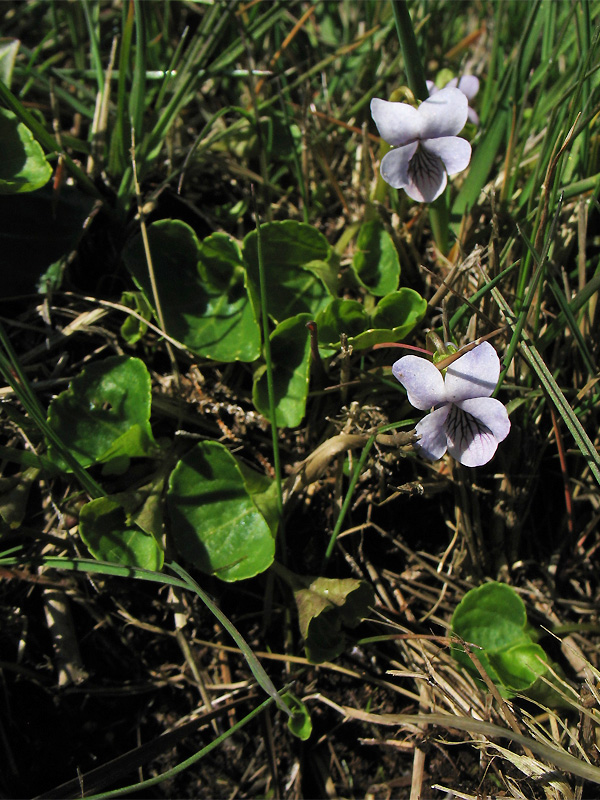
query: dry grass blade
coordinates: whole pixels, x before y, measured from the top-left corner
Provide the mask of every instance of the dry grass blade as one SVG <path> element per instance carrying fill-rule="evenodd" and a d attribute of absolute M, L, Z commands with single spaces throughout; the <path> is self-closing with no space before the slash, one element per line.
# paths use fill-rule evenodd
<path fill-rule="evenodd" d="M 374 714 L 346 706 L 340 706 L 327 698 L 319 695 L 319 700 L 337 711 L 345 717 L 372 724 L 387 726 L 405 726 L 415 728 L 425 725 L 442 727 L 448 730 L 457 730 L 480 735 L 492 740 L 498 738 L 508 739 L 529 749 L 539 757 L 545 760 L 555 768 L 600 785 L 600 768 L 577 758 L 565 751 L 539 742 L 524 735 L 491 723 L 471 718 L 436 713 L 424 714 Z"/>

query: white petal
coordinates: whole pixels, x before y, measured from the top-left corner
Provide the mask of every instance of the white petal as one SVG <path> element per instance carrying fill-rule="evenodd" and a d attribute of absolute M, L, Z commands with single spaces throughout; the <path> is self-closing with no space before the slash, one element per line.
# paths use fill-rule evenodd
<path fill-rule="evenodd" d="M 418 143 L 414 143 L 396 148 L 388 152 L 381 161 L 380 172 L 383 179 L 394 188 L 405 188 L 411 181 L 408 171 L 410 161 L 418 147 Z"/>
<path fill-rule="evenodd" d="M 470 107 L 469 106 L 468 113 L 468 120 L 473 124 L 477 126 L 479 125 L 479 119 L 478 115 L 475 111 L 475 110 Z"/>
<path fill-rule="evenodd" d="M 468 399 L 456 404 L 463 410 L 472 416 L 492 433 L 497 442 L 503 441 L 507 436 L 510 430 L 511 425 L 506 408 L 501 402 L 493 398 L 487 397 Z"/>
<path fill-rule="evenodd" d="M 423 410 L 427 410 L 446 402 L 446 398 L 444 386 L 444 380 L 439 370 L 427 359 L 416 356 L 408 355 L 395 362 L 392 367 L 393 376 L 406 388 L 409 402 L 416 408 Z"/>
<path fill-rule="evenodd" d="M 480 466 L 490 461 L 497 449 L 498 441 L 490 429 L 469 413 L 457 405 L 452 405 L 446 421 L 445 428 L 448 450 L 451 456 L 464 465 L 470 467 Z"/>
<path fill-rule="evenodd" d="M 472 149 L 470 143 L 462 138 L 453 136 L 427 140 L 422 143 L 423 148 L 432 153 L 442 160 L 446 171 L 450 176 L 465 169 L 470 162 Z"/>
<path fill-rule="evenodd" d="M 497 384 L 500 371 L 500 363 L 497 353 L 489 342 L 484 342 L 454 361 L 447 369 L 445 379 L 445 388 L 448 401 L 456 403 L 472 398 L 483 397 L 490 397 Z"/>
<path fill-rule="evenodd" d="M 431 202 L 441 195 L 447 184 L 447 177 L 444 165 L 441 159 L 434 154 L 419 146 L 410 162 L 408 169 L 409 182 L 403 187 L 411 198 L 419 202 Z"/>
<path fill-rule="evenodd" d="M 446 87 L 423 102 L 418 109 L 418 113 L 420 120 L 420 139 L 429 139 L 454 135 L 460 132 L 466 123 L 468 111 L 468 102 L 466 97 L 458 88 Z"/>
<path fill-rule="evenodd" d="M 379 98 L 373 98 L 370 104 L 371 114 L 381 136 L 385 141 L 394 146 L 404 146 L 419 139 L 421 132 L 421 118 L 418 110 L 408 104 L 386 101 Z"/>
<path fill-rule="evenodd" d="M 437 93 L 440 90 L 438 88 L 433 81 L 427 79 L 426 84 L 427 88 L 430 96 Z"/>
<path fill-rule="evenodd" d="M 443 456 L 447 449 L 447 440 L 445 428 L 446 419 L 452 406 L 447 404 L 433 411 L 419 422 L 416 427 L 416 432 L 420 437 L 416 444 L 417 447 L 424 456 L 432 460 L 438 460 Z"/>
<path fill-rule="evenodd" d="M 479 79 L 473 75 L 465 75 L 460 78 L 458 85 L 459 90 L 463 92 L 470 101 L 477 93 L 479 89 Z"/>

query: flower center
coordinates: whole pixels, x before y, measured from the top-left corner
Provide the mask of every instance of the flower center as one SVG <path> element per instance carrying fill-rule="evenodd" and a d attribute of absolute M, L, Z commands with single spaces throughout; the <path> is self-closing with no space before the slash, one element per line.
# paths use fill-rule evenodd
<path fill-rule="evenodd" d="M 489 428 L 473 416 L 456 405 L 452 404 L 450 411 L 446 420 L 446 433 L 450 444 L 458 446 L 462 449 L 466 449 L 475 438 L 479 436 L 491 436 L 492 432 Z"/>
<path fill-rule="evenodd" d="M 419 144 L 419 145 L 408 166 L 408 174 L 415 184 L 421 185 L 427 182 L 434 182 L 439 180 L 440 173 L 444 171 L 444 166 L 442 160 L 436 155 L 428 151 Z"/>

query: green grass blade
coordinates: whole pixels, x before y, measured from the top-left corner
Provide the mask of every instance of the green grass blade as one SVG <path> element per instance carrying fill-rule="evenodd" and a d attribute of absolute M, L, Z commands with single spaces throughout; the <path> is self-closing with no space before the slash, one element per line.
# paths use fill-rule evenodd
<path fill-rule="evenodd" d="M 72 160 L 70 156 L 61 149 L 54 136 L 50 134 L 31 112 L 29 112 L 11 91 L 0 80 L 0 102 L 13 112 L 18 118 L 32 133 L 37 140 L 47 151 L 61 155 L 69 171 L 78 183 L 80 187 L 96 198 L 103 199 L 95 185 L 80 167 Z"/>
<path fill-rule="evenodd" d="M 429 95 L 419 49 L 413 27 L 406 0 L 392 0 L 392 6 L 398 35 L 404 58 L 404 65 L 409 87 L 417 99 L 423 101 L 428 99 Z"/>
<path fill-rule="evenodd" d="M 333 550 L 352 500 L 357 483 L 377 435 L 372 435 L 367 441 L 355 466 L 350 483 L 334 528 L 331 534 L 327 549 L 324 558 L 324 567 L 333 553 Z"/>
<path fill-rule="evenodd" d="M 4 352 L 0 352 L 0 372 L 19 400 L 38 429 L 57 451 L 71 469 L 77 480 L 93 499 L 101 497 L 106 494 L 101 486 L 92 478 L 71 453 L 68 447 L 47 423 L 46 414 L 20 366 L 18 359 L 2 326 L 0 324 L 0 346 Z"/>
<path fill-rule="evenodd" d="M 187 584 L 187 588 L 195 592 L 211 612 L 219 621 L 235 642 L 244 656 L 252 673 L 261 687 L 285 714 L 292 716 L 292 712 L 282 699 L 271 680 L 243 637 L 231 622 L 186 571 L 176 563 L 172 562 L 168 566 Z"/>
<path fill-rule="evenodd" d="M 262 238 L 259 220 L 255 210 L 257 241 L 257 256 L 259 271 L 259 285 L 261 308 L 261 317 L 263 337 L 263 355 L 266 365 L 267 383 L 269 402 L 269 411 L 273 453 L 273 464 L 277 486 L 277 503 L 279 518 L 279 530 L 281 545 L 281 560 L 284 566 L 287 561 L 283 508 L 283 488 L 280 457 L 276 405 L 273 372 L 273 364 L 271 355 L 266 276 L 264 265 L 262 246 Z"/>
<path fill-rule="evenodd" d="M 108 173 L 116 175 L 124 175 L 121 181 L 118 194 L 122 202 L 125 196 L 129 196 L 133 193 L 132 178 L 132 172 L 129 164 L 130 160 L 129 150 L 131 146 L 131 126 L 127 112 L 127 81 L 131 52 L 134 23 L 134 5 L 129 3 L 123 7 L 123 25 L 120 46 L 118 69 L 117 104 L 115 125 L 111 136 L 108 163 Z"/>
<path fill-rule="evenodd" d="M 185 589 L 196 594 L 219 621 L 235 642 L 244 656 L 252 673 L 261 687 L 269 696 L 283 712 L 289 716 L 293 713 L 284 702 L 262 666 L 240 633 L 218 607 L 185 570 L 173 561 L 166 565 L 179 577 L 175 578 L 165 573 L 134 567 L 128 567 L 92 559 L 75 559 L 63 557 L 45 556 L 39 560 L 39 565 L 47 568 L 144 580 Z M 13 556 L 0 557 L 0 564 L 7 567 L 22 564 L 24 559 Z"/>
<path fill-rule="evenodd" d="M 99 93 L 103 91 L 104 85 L 104 74 L 102 64 L 102 58 L 100 54 L 99 45 L 96 26 L 93 23 L 90 8 L 89 0 L 83 0 L 82 5 L 89 39 L 90 53 L 96 77 L 97 85 L 97 89 Z M 99 9 L 96 5 L 96 11 Z"/>
<path fill-rule="evenodd" d="M 158 785 L 166 780 L 170 779 L 194 765 L 251 721 L 256 716 L 264 711 L 272 701 L 269 697 L 241 719 L 233 724 L 230 728 L 196 753 L 174 767 L 154 777 L 114 790 L 86 796 L 90 800 L 103 800 L 128 794 L 132 794 Z"/>
<path fill-rule="evenodd" d="M 147 101 L 145 94 L 146 90 L 146 27 L 145 16 L 148 5 L 135 0 L 135 26 L 136 42 L 132 84 L 130 93 L 129 106 L 130 125 L 134 128 L 136 141 L 141 141 L 143 133 L 143 126 L 144 114 Z"/>
<path fill-rule="evenodd" d="M 594 361 L 567 299 L 560 285 L 554 275 L 550 274 L 548 277 L 548 282 L 554 296 L 561 310 L 561 314 L 566 322 L 568 328 L 576 341 L 586 368 L 590 376 L 593 376 L 597 370 Z"/>
<path fill-rule="evenodd" d="M 600 457 L 593 443 L 587 434 L 551 373 L 543 360 L 534 344 L 529 341 L 526 332 L 520 331 L 520 349 L 527 361 L 538 377 L 542 386 L 564 421 L 596 481 L 600 484 Z M 496 287 L 493 291 L 494 297 L 502 312 L 508 325 L 515 333 L 516 329 L 514 314 Z"/>
<path fill-rule="evenodd" d="M 600 271 L 597 271 L 595 275 L 588 281 L 584 287 L 573 299 L 568 305 L 569 313 L 574 316 L 585 304 L 587 304 L 592 296 L 600 291 Z M 562 311 L 545 332 L 540 339 L 540 350 L 544 350 L 564 329 L 566 318 L 566 311 Z"/>
<path fill-rule="evenodd" d="M 522 341 L 521 350 L 536 373 L 564 421 L 595 479 L 600 486 L 600 457 L 593 443 L 582 426 L 539 353 L 533 344 L 528 344 Z"/>

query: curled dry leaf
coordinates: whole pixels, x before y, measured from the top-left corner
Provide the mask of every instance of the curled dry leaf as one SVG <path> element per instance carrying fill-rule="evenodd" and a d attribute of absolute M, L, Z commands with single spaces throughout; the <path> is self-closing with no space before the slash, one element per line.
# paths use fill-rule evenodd
<path fill-rule="evenodd" d="M 317 447 L 308 457 L 298 464 L 286 482 L 284 489 L 284 496 L 286 500 L 293 492 L 305 487 L 321 478 L 332 460 L 348 450 L 365 446 L 374 432 L 357 434 L 340 433 L 327 440 Z M 401 447 L 410 445 L 415 441 L 414 432 L 395 431 L 389 434 L 376 434 L 376 442 L 382 446 Z"/>

